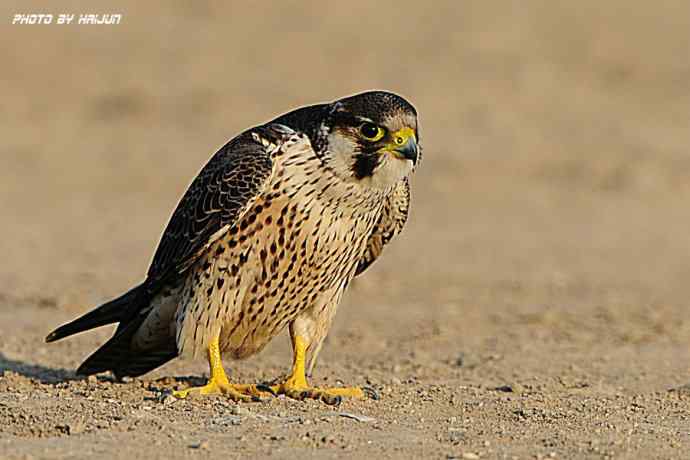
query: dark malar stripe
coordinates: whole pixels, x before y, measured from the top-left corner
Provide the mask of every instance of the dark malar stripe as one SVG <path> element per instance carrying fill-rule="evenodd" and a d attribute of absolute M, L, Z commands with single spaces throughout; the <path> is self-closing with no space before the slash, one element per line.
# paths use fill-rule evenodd
<path fill-rule="evenodd" d="M 356 156 L 354 165 L 353 166 L 353 170 L 354 174 L 357 179 L 361 179 L 372 176 L 375 169 L 379 163 L 379 158 L 377 154 L 369 154 L 363 153 Z"/>

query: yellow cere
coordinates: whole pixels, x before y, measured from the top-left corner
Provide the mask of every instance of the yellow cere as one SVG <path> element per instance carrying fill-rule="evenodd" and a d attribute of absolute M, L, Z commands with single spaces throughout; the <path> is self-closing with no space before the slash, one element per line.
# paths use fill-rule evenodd
<path fill-rule="evenodd" d="M 399 130 L 392 134 L 392 137 L 394 145 L 399 146 L 404 145 L 408 140 L 408 139 L 412 138 L 416 140 L 414 131 L 411 127 L 406 127 Z"/>

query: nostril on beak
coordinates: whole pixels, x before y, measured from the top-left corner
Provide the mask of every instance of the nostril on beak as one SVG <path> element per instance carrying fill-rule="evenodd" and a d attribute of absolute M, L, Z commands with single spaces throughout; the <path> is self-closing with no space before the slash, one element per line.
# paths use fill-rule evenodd
<path fill-rule="evenodd" d="M 413 161 L 413 163 L 416 163 L 418 154 L 418 148 L 414 139 L 409 138 L 401 147 L 394 149 L 398 152 L 405 158 Z M 397 144 L 397 138 L 396 141 Z"/>

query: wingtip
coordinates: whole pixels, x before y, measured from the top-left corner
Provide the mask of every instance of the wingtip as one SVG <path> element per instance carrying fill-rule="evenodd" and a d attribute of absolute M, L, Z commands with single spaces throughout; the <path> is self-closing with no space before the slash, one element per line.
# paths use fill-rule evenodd
<path fill-rule="evenodd" d="M 45 342 L 48 343 L 54 342 L 64 338 L 71 334 L 65 334 L 65 330 L 64 326 L 62 326 L 58 328 L 49 333 L 45 338 Z"/>
<path fill-rule="evenodd" d="M 46 343 L 50 343 L 55 341 L 59 339 L 58 338 L 55 330 L 45 337 L 45 341 Z"/>

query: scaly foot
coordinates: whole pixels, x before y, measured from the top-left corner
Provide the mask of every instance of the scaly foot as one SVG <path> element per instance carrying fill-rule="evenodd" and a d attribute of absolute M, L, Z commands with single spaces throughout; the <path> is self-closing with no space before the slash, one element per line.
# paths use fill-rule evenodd
<path fill-rule="evenodd" d="M 270 392 L 270 389 L 262 386 L 243 384 L 231 384 L 226 375 L 221 362 L 218 337 L 216 336 L 209 344 L 208 353 L 208 357 L 211 374 L 210 378 L 207 384 L 203 386 L 190 388 L 173 392 L 173 396 L 182 399 L 186 398 L 191 394 L 205 395 L 220 394 L 224 395 L 235 401 L 243 401 L 247 402 L 252 401 L 262 401 L 261 396 L 263 393 Z"/>
<path fill-rule="evenodd" d="M 368 397 L 375 400 L 379 399 L 377 394 L 373 389 L 366 387 L 343 387 L 321 388 L 308 386 L 305 382 L 299 382 L 298 379 L 288 378 L 285 382 L 270 386 L 270 391 L 276 395 L 282 394 L 288 397 L 299 400 L 312 399 L 321 401 L 329 405 L 339 405 L 342 401 L 342 397 L 347 397 L 361 399 Z"/>
<path fill-rule="evenodd" d="M 261 395 L 266 393 L 267 388 L 263 388 L 263 392 L 261 386 L 245 384 L 231 384 L 228 382 L 221 382 L 210 380 L 206 385 L 187 389 L 174 391 L 173 396 L 180 399 L 186 398 L 190 395 L 206 395 L 221 394 L 236 402 L 240 401 L 245 402 L 262 402 Z"/>
<path fill-rule="evenodd" d="M 350 397 L 363 399 L 367 396 L 372 399 L 378 399 L 378 395 L 373 389 L 369 388 L 350 387 L 342 388 L 336 387 L 323 389 L 310 386 L 306 380 L 305 371 L 305 359 L 307 347 L 307 343 L 303 337 L 298 334 L 293 334 L 291 329 L 293 345 L 293 366 L 291 374 L 281 383 L 273 385 L 267 388 L 275 395 L 283 394 L 288 397 L 299 400 L 310 399 L 318 400 L 330 405 L 339 405 L 342 401 L 342 397 Z"/>

